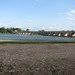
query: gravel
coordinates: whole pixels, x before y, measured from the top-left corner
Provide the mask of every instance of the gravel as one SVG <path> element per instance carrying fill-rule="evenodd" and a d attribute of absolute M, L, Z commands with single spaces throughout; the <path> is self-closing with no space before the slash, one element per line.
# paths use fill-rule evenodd
<path fill-rule="evenodd" d="M 0 44 L 0 75 L 74 75 L 75 73 L 75 44 Z"/>

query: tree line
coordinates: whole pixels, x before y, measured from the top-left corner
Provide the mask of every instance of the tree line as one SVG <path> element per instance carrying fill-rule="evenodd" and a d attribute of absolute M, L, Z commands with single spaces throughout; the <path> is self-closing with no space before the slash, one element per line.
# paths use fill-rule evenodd
<path fill-rule="evenodd" d="M 14 33 L 15 29 L 16 30 L 19 32 L 22 30 L 19 28 L 9 28 L 1 27 L 0 29 L 0 33 L 4 34 L 7 33 L 11 34 Z"/>
<path fill-rule="evenodd" d="M 22 28 L 9 28 L 1 27 L 0 29 L 0 33 L 3 34 L 11 34 L 16 33 L 17 30 L 17 33 L 20 33 L 24 31 L 25 32 L 30 32 L 30 30 L 29 29 L 23 30 L 20 29 Z M 45 31 L 46 30 L 39 30 L 37 33 L 41 35 L 43 35 Z"/>
<path fill-rule="evenodd" d="M 50 35 L 48 34 L 52 35 L 57 34 L 58 35 L 60 33 L 63 35 L 66 33 L 70 34 L 68 35 L 70 36 L 75 33 L 75 31 L 71 30 L 73 31 L 47 31 L 43 30 L 33 31 L 28 30 L 30 29 L 22 30 L 20 29 L 22 28 L 9 28 L 1 27 L 0 30 L 0 34 L 11 34 L 16 33 L 14 34 L 19 33 L 31 33 L 31 35 Z"/>

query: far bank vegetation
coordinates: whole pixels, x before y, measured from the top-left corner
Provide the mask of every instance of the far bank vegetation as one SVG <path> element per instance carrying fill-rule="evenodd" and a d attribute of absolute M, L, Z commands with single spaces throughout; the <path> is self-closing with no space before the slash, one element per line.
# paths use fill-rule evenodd
<path fill-rule="evenodd" d="M 32 35 L 37 35 L 50 36 L 57 36 L 61 37 L 59 36 L 64 37 L 75 37 L 75 31 L 71 30 L 72 31 L 66 30 L 68 31 L 47 31 L 43 30 L 33 31 L 28 30 L 30 29 L 23 30 L 20 28 L 9 28 L 1 27 L 0 30 L 0 34 L 19 34 Z"/>

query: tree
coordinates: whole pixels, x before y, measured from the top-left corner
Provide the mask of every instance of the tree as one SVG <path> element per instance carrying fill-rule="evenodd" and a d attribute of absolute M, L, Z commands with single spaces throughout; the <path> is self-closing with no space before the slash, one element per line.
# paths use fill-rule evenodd
<path fill-rule="evenodd" d="M 29 32 L 29 29 L 26 29 L 26 32 Z"/>
<path fill-rule="evenodd" d="M 39 30 L 38 33 L 40 35 L 46 35 L 45 32 L 45 30 Z"/>
<path fill-rule="evenodd" d="M 21 29 L 19 28 L 9 28 L 1 27 L 0 29 L 0 33 L 4 33 L 2 34 L 6 33 L 10 33 L 10 34 L 14 32 L 16 30 L 18 31 L 16 32 L 21 32 Z"/>
<path fill-rule="evenodd" d="M 1 27 L 0 30 L 1 33 L 6 33 L 6 31 L 5 27 Z"/>
<path fill-rule="evenodd" d="M 15 30 L 18 30 L 16 31 L 21 32 L 21 29 L 19 28 L 15 28 Z"/>
<path fill-rule="evenodd" d="M 14 31 L 9 28 L 7 28 L 6 31 L 6 33 L 14 33 L 12 32 Z"/>

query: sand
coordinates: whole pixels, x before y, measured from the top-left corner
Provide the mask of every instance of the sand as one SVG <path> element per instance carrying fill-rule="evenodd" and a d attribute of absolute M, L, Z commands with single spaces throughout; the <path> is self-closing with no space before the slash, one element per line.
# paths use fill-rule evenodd
<path fill-rule="evenodd" d="M 75 75 L 75 44 L 0 44 L 0 75 Z"/>

